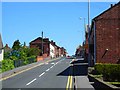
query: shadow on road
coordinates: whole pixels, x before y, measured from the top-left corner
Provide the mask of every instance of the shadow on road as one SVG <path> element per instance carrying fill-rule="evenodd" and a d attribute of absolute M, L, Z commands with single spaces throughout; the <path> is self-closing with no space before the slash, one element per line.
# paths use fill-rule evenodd
<path fill-rule="evenodd" d="M 72 63 L 74 65 L 72 66 L 73 65 L 70 66 L 66 69 L 58 74 L 56 75 L 59 76 L 71 76 L 69 75 L 74 76 L 84 76 L 88 75 L 88 65 L 81 64 L 81 62 L 79 65 L 79 61 L 76 61 Z M 76 65 L 76 63 L 77 63 L 77 64 Z"/>

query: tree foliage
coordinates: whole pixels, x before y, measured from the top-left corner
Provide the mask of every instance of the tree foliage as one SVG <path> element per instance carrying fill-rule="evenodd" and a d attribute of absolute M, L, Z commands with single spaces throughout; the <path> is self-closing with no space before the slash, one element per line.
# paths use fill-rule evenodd
<path fill-rule="evenodd" d="M 27 47 L 25 41 L 23 45 L 23 47 L 21 44 L 19 40 L 16 40 L 13 44 L 11 51 L 8 51 L 4 53 L 4 60 L 2 62 L 2 72 L 13 69 L 13 68 L 28 64 L 38 61 L 36 59 L 36 55 L 37 57 L 40 53 L 42 51 L 37 48 L 31 48 Z"/>
<path fill-rule="evenodd" d="M 14 61 L 10 59 L 5 59 L 3 60 L 2 61 L 2 72 L 10 70 L 14 68 Z"/>
<path fill-rule="evenodd" d="M 15 50 L 19 50 L 21 48 L 21 44 L 19 40 L 16 40 L 13 44 L 12 49 Z"/>
<path fill-rule="evenodd" d="M 41 51 L 37 48 L 29 48 L 29 52 L 27 54 L 28 58 L 30 56 L 38 56 L 40 52 Z"/>

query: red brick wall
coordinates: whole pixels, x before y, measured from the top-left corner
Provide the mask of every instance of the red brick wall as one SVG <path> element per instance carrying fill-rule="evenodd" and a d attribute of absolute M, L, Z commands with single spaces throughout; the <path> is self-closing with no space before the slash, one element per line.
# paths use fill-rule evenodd
<path fill-rule="evenodd" d="M 120 4 L 117 5 L 119 6 L 114 6 L 114 7 L 107 11 L 103 14 L 101 15 L 97 18 L 96 19 L 96 45 L 97 43 L 96 47 L 97 45 L 96 49 L 97 53 L 95 54 L 97 54 L 96 59 L 97 57 L 97 63 L 117 63 L 117 62 L 120 57 Z M 108 50 L 104 56 L 102 59 L 102 57 L 106 49 L 108 49 Z"/>
<path fill-rule="evenodd" d="M 47 54 L 48 57 L 50 54 L 50 47 L 49 43 L 45 43 L 43 44 L 44 54 Z"/>
<path fill-rule="evenodd" d="M 42 42 L 39 37 L 38 39 L 37 37 L 37 39 L 31 42 L 30 44 L 30 48 L 35 48 L 36 47 L 40 49 L 41 51 L 42 49 Z M 43 43 L 43 54 L 47 54 L 48 57 L 50 54 L 50 49 L 49 40 L 44 42 Z M 42 55 L 42 53 L 39 54 Z"/>

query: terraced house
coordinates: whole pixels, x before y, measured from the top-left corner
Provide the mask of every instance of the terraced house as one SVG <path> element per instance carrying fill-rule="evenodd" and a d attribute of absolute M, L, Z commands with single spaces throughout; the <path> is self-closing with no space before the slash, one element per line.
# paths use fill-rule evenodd
<path fill-rule="evenodd" d="M 50 42 L 49 38 L 43 38 L 43 55 L 42 56 L 42 52 L 38 55 L 41 56 L 45 57 L 43 58 L 51 57 L 49 58 L 54 58 L 62 56 L 64 56 L 65 52 L 65 49 L 62 47 L 58 47 L 60 46 L 56 45 L 55 41 L 54 43 L 52 39 Z M 30 48 L 40 48 L 38 49 L 42 50 L 42 38 L 40 37 L 39 37 L 34 40 L 30 42 Z"/>
<path fill-rule="evenodd" d="M 90 52 L 91 56 L 94 60 L 92 61 L 99 63 L 120 63 L 120 2 L 116 3 L 118 4 L 112 5 L 111 6 L 111 7 L 93 19 L 92 22 L 90 34 Z"/>

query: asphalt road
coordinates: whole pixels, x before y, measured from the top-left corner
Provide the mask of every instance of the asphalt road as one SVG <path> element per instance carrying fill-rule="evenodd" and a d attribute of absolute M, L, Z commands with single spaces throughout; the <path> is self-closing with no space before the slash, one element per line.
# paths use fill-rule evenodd
<path fill-rule="evenodd" d="M 27 71 L 19 74 L 15 76 L 2 81 L 2 87 L 3 89 L 1 90 L 21 90 L 25 89 L 29 88 L 27 89 L 33 88 L 30 90 L 35 90 L 36 87 L 39 90 L 43 89 L 41 88 L 47 89 L 54 88 L 55 90 L 59 88 L 62 89 L 66 90 L 66 88 L 71 88 L 73 87 L 72 82 L 71 71 L 70 63 L 72 60 L 73 59 L 69 59 L 61 58 L 63 59 L 59 59 L 48 63 L 44 63 L 44 64 Z"/>

